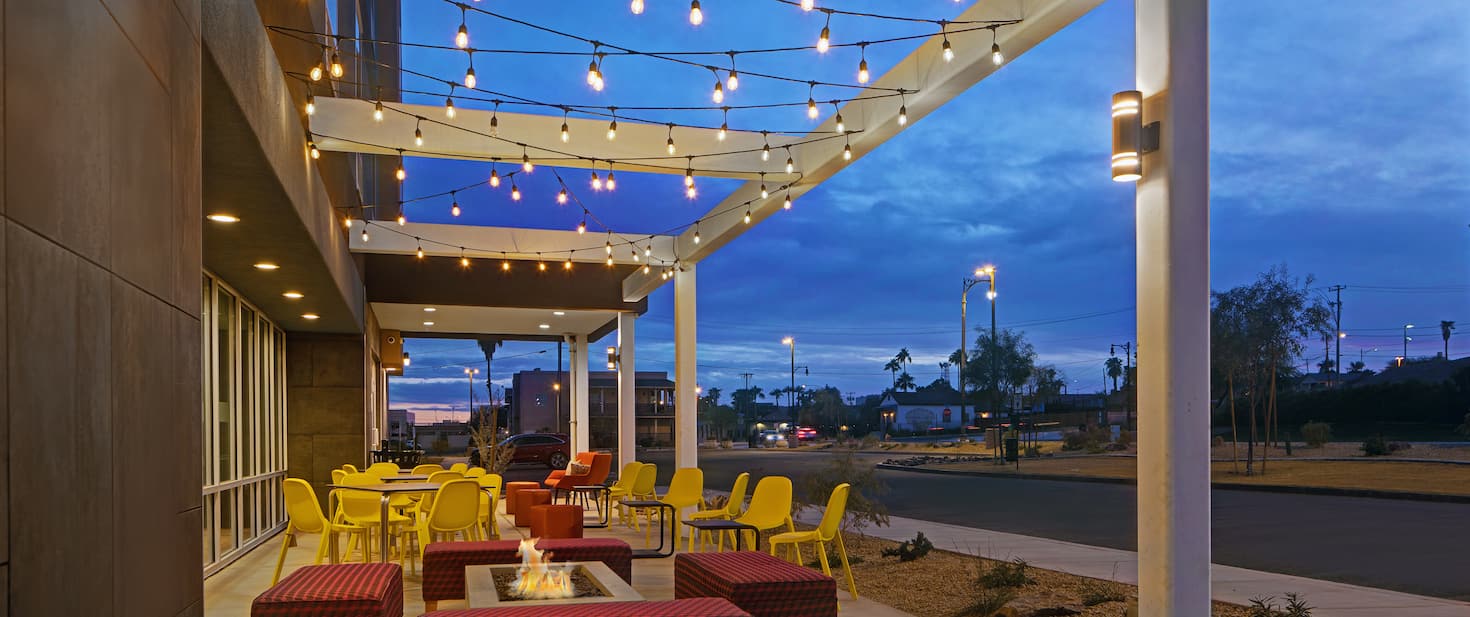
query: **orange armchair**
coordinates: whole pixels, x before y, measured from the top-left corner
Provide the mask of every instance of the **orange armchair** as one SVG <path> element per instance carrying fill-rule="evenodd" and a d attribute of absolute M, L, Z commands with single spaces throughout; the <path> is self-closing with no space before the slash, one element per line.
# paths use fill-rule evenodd
<path fill-rule="evenodd" d="M 566 469 L 552 470 L 542 484 L 550 489 L 555 489 L 558 481 L 566 475 Z M 575 455 L 574 462 L 580 465 L 591 466 L 596 453 L 588 451 L 589 452 L 580 452 Z"/>
<path fill-rule="evenodd" d="M 608 453 L 593 453 L 591 460 L 588 473 L 580 475 L 565 474 L 550 485 L 554 496 L 561 492 L 570 492 L 573 487 L 578 486 L 596 485 L 603 484 L 609 476 L 612 462 L 612 455 Z"/>

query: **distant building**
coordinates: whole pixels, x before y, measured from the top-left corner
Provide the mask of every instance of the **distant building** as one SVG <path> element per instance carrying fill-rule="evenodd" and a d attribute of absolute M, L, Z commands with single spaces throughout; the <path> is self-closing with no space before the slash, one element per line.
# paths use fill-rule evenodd
<path fill-rule="evenodd" d="M 445 420 L 432 424 L 415 426 L 417 442 L 421 448 L 429 451 L 440 438 L 444 439 L 449 446 L 441 452 L 456 453 L 464 453 L 469 447 L 471 443 L 470 431 L 467 423 L 449 420 Z"/>
<path fill-rule="evenodd" d="M 414 439 L 414 428 L 408 411 L 403 409 L 388 409 L 387 414 L 387 433 L 383 438 L 387 441 L 402 445 Z"/>
<path fill-rule="evenodd" d="M 879 412 L 886 421 L 885 425 L 889 430 L 922 432 L 934 429 L 960 429 L 965 422 L 960 416 L 958 395 L 954 392 L 890 392 L 884 396 L 878 406 Z"/>
<path fill-rule="evenodd" d="M 507 396 L 510 403 L 511 430 L 518 433 L 535 432 L 568 432 L 570 428 L 570 372 L 560 372 L 560 388 L 557 372 L 537 370 L 517 372 L 512 378 L 512 387 Z M 635 380 L 636 441 L 645 447 L 673 445 L 674 383 L 665 372 L 636 372 Z M 590 430 L 591 447 L 612 449 L 616 448 L 618 405 L 618 388 L 616 371 L 592 371 L 588 373 Z"/>

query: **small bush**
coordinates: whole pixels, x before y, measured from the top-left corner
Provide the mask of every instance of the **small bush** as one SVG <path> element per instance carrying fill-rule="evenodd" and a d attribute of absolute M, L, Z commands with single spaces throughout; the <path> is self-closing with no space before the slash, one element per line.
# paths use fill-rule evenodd
<path fill-rule="evenodd" d="M 1083 604 L 1089 607 L 1109 602 L 1126 601 L 1129 597 L 1126 588 L 1122 585 L 1115 582 L 1096 579 L 1085 579 L 1081 587 L 1080 593 Z"/>
<path fill-rule="evenodd" d="M 1403 450 L 1408 450 L 1412 448 L 1412 445 L 1406 442 L 1391 442 L 1387 445 L 1390 452 L 1397 452 Z"/>
<path fill-rule="evenodd" d="M 1024 586 L 1030 583 L 1031 579 L 1025 574 L 1029 565 L 1024 559 L 1017 558 L 1008 562 L 1002 561 L 987 569 L 982 565 L 978 580 L 980 586 L 988 588 L 1011 588 Z"/>
<path fill-rule="evenodd" d="M 1332 434 L 1331 425 L 1327 423 L 1313 421 L 1305 424 L 1300 428 L 1303 440 L 1309 447 L 1320 448 L 1332 440 Z"/>
<path fill-rule="evenodd" d="M 1249 617 L 1311 617 L 1314 607 L 1309 606 L 1299 594 L 1293 593 L 1285 594 L 1286 604 L 1279 609 L 1274 596 L 1251 598 L 1248 610 Z"/>
<path fill-rule="evenodd" d="M 928 554 L 933 548 L 932 542 L 926 538 L 922 532 L 918 532 L 913 540 L 903 542 L 899 547 L 883 549 L 881 555 L 885 557 L 898 557 L 901 562 L 913 561 Z"/>
<path fill-rule="evenodd" d="M 1134 436 L 1133 432 L 1125 430 L 1120 430 L 1118 437 L 1115 442 L 1117 444 L 1122 445 L 1124 450 L 1125 449 L 1134 443 Z"/>
<path fill-rule="evenodd" d="M 1002 611 L 1009 602 L 1015 598 L 1016 593 L 1013 589 L 1005 588 L 998 589 L 986 588 L 981 588 L 974 602 L 957 613 L 955 617 L 993 617 Z"/>
<path fill-rule="evenodd" d="M 1384 456 L 1390 454 L 1391 450 L 1389 445 L 1380 434 L 1364 440 L 1362 444 L 1361 448 L 1365 456 Z"/>
<path fill-rule="evenodd" d="M 1217 435 L 1212 438 L 1211 443 L 1211 447 L 1219 447 L 1225 445 L 1225 441 L 1223 437 Z"/>
<path fill-rule="evenodd" d="M 860 443 L 860 449 L 871 449 L 877 447 L 879 444 L 879 440 L 876 436 L 868 435 L 863 437 Z"/>

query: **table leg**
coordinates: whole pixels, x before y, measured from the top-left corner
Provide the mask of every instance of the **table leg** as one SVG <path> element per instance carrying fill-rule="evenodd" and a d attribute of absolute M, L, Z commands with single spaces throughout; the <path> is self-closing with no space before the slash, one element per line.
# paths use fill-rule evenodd
<path fill-rule="evenodd" d="M 334 520 L 336 510 L 334 500 L 336 492 L 334 491 L 329 492 L 328 507 L 327 537 L 323 540 L 329 542 L 330 558 L 330 563 L 335 564 L 339 562 L 339 550 L 338 535 L 333 529 L 336 524 Z"/>
<path fill-rule="evenodd" d="M 388 563 L 389 519 L 389 513 L 390 495 L 386 493 L 381 494 L 380 543 L 380 560 L 384 563 Z"/>

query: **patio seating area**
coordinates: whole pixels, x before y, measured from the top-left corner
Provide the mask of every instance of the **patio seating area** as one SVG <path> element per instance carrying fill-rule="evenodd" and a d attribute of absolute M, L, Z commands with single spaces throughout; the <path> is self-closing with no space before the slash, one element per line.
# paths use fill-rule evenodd
<path fill-rule="evenodd" d="M 516 516 L 506 512 L 507 500 L 499 499 L 499 476 L 488 474 L 479 479 L 494 479 L 481 491 L 496 508 L 488 517 L 496 526 L 440 533 L 435 540 L 419 546 L 417 535 L 391 533 L 384 565 L 377 530 L 359 512 L 356 521 L 344 511 L 330 516 L 307 513 L 322 518 L 315 528 L 288 527 L 289 532 L 263 544 L 204 582 L 206 613 L 240 615 L 274 613 L 261 610 L 257 598 L 332 597 L 343 594 L 378 616 L 383 596 L 402 597 L 403 615 L 521 615 L 616 614 L 743 615 L 832 614 L 893 617 L 907 614 L 855 595 L 849 578 L 842 585 L 821 570 L 789 563 L 789 543 L 780 546 L 779 558 L 770 556 L 768 538 L 790 530 L 790 480 L 778 477 L 762 479 L 749 502 L 741 498 L 745 477 L 737 482 L 735 499 L 714 509 L 696 510 L 703 501 L 702 473 L 696 468 L 679 470 L 675 487 L 657 487 L 640 496 L 662 504 L 670 500 L 682 504 L 677 520 L 735 520 L 750 516 L 766 534 L 742 529 L 744 551 L 735 552 L 735 531 L 717 531 L 696 542 L 695 530 L 676 521 L 672 542 L 655 508 L 631 507 L 601 528 L 604 517 L 593 500 L 575 504 L 575 493 L 562 493 L 560 502 L 529 507 L 556 513 L 575 508 L 582 516 L 580 537 L 540 540 L 537 547 L 551 555 L 552 562 L 603 562 L 619 578 L 626 579 L 645 603 L 629 602 L 467 610 L 465 565 L 519 564 L 519 540 L 532 537 L 530 527 L 516 525 Z M 393 526 L 413 531 L 448 516 L 445 489 L 468 483 L 442 470 L 431 474 L 443 483 L 432 492 L 395 494 L 391 499 L 417 500 L 397 508 L 389 516 L 403 518 Z M 324 529 L 342 534 L 337 554 L 369 569 L 376 581 L 388 570 L 401 579 L 401 590 L 380 591 L 367 598 L 349 582 L 357 577 L 333 574 L 331 562 L 331 536 Z M 847 492 L 845 484 L 834 492 L 825 520 L 839 519 Z M 332 504 L 352 502 L 344 493 L 369 491 L 339 488 Z M 831 542 L 834 533 L 835 522 L 814 533 Z M 286 480 L 292 493 L 309 494 L 299 480 Z M 419 512 L 432 493 L 442 496 L 428 505 L 428 515 Z M 547 491 L 527 487 L 518 492 L 537 495 Z M 706 596 L 724 597 L 735 604 L 726 605 Z M 371 510 L 376 510 L 379 496 L 371 495 Z M 281 584 L 271 585 L 278 567 Z M 403 476 L 431 470 L 420 467 Z M 662 552 L 650 549 L 671 542 Z M 661 604 L 678 599 L 684 604 Z"/>

